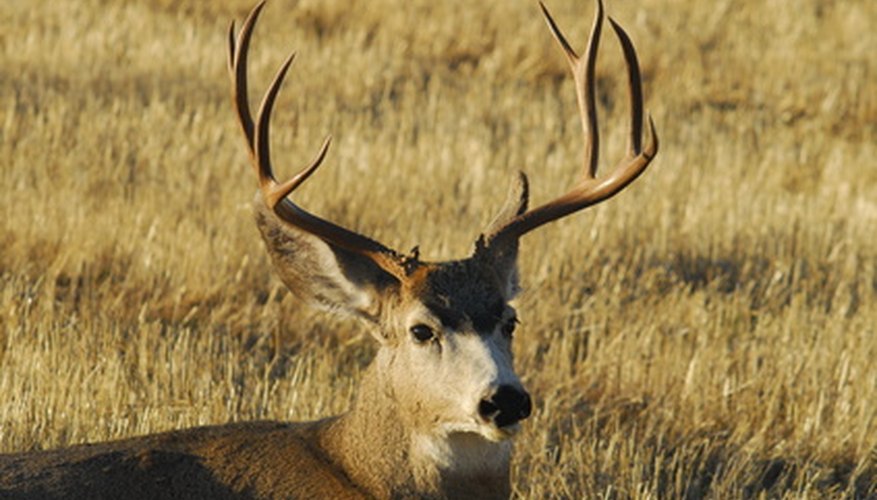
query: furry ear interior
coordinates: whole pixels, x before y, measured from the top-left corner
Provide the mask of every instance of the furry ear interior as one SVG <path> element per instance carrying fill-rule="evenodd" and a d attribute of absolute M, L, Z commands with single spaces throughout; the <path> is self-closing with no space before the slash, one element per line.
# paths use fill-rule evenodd
<path fill-rule="evenodd" d="M 499 242 L 491 240 L 498 230 L 503 227 L 512 219 L 526 212 L 529 198 L 528 179 L 522 171 L 511 183 L 506 200 L 498 213 L 489 224 L 476 243 L 475 257 L 483 260 L 485 264 L 493 268 L 502 287 L 506 300 L 511 300 L 520 290 L 519 277 L 517 265 L 518 245 L 517 239 Z"/>
<path fill-rule="evenodd" d="M 374 324 L 378 323 L 382 309 L 388 297 L 398 293 L 399 283 L 395 277 L 385 271 L 369 258 L 331 245 L 311 234 L 297 229 L 285 223 L 266 206 L 259 194 L 253 202 L 256 222 L 268 252 L 282 281 L 294 295 L 318 307 L 335 312 L 340 312 L 355 316 Z"/>
<path fill-rule="evenodd" d="M 528 209 L 529 193 L 529 185 L 527 175 L 523 172 L 519 172 L 510 184 L 508 193 L 502 207 L 489 224 L 483 233 L 481 239 L 490 241 L 495 233 L 512 219 L 524 213 Z"/>

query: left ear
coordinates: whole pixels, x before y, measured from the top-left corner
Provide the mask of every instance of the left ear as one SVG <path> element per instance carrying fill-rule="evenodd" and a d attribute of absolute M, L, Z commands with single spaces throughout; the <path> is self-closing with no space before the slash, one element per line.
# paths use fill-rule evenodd
<path fill-rule="evenodd" d="M 515 297 L 520 290 L 519 275 L 517 266 L 518 238 L 502 241 L 493 241 L 492 236 L 512 219 L 526 212 L 528 203 L 528 179 L 521 171 L 511 184 L 508 196 L 503 206 L 476 242 L 476 248 L 473 256 L 481 261 L 495 272 L 505 299 L 510 300 Z"/>

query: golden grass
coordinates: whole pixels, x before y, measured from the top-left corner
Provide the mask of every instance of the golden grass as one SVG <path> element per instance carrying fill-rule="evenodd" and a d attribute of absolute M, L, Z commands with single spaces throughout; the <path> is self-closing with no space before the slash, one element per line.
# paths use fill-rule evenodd
<path fill-rule="evenodd" d="M 519 497 L 613 498 L 860 497 L 877 494 L 877 249 L 877 59 L 877 2 L 795 1 L 794 16 L 785 2 L 618 1 L 607 7 L 635 39 L 644 73 L 647 104 L 658 125 L 663 150 L 646 175 L 619 198 L 524 239 L 521 262 L 526 289 L 518 305 L 524 323 L 516 344 L 519 371 L 536 399 L 536 411 L 516 445 L 513 482 Z M 247 208 L 255 187 L 229 104 L 224 55 L 227 21 L 244 17 L 250 1 L 197 2 L 182 8 L 170 0 L 46 2 L 10 1 L 0 4 L 5 29 L 0 34 L 0 285 L 0 451 L 44 448 L 196 425 L 258 418 L 309 419 L 345 410 L 374 348 L 359 325 L 302 307 L 274 279 Z M 463 256 L 504 196 L 506 183 L 519 168 L 530 174 L 537 203 L 560 191 L 573 178 L 581 150 L 572 88 L 562 59 L 532 2 L 273 1 L 254 36 L 252 81 L 265 83 L 289 47 L 301 54 L 276 112 L 274 141 L 277 166 L 285 176 L 308 160 L 326 132 L 336 137 L 329 161 L 302 193 L 304 205 L 405 250 L 419 242 L 430 260 Z M 626 106 L 621 56 L 607 32 L 598 77 L 606 164 L 621 156 Z M 592 12 L 589 2 L 550 1 L 555 18 L 581 47 Z"/>

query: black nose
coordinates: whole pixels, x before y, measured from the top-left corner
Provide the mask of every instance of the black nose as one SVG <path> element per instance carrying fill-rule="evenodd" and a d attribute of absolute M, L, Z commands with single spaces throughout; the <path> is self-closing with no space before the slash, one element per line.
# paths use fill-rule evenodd
<path fill-rule="evenodd" d="M 513 424 L 528 417 L 531 412 L 531 400 L 529 394 L 521 388 L 509 385 L 501 385 L 493 392 L 480 401 L 479 406 L 479 413 L 481 417 L 488 421 L 493 421 L 497 427 L 505 427 Z"/>

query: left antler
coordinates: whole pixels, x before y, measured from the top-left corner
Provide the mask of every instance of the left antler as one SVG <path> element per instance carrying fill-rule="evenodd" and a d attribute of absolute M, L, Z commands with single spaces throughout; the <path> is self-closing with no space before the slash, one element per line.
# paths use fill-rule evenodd
<path fill-rule="evenodd" d="M 372 239 L 309 213 L 294 203 L 287 197 L 316 171 L 324 159 L 330 143 L 330 137 L 326 138 L 314 160 L 297 175 L 283 183 L 278 183 L 274 175 L 270 159 L 269 131 L 271 114 L 275 100 L 287 72 L 295 57 L 294 53 L 290 55 L 278 71 L 263 99 L 255 123 L 249 109 L 246 71 L 248 51 L 253 28 L 264 5 L 264 0 L 254 8 L 246 20 L 236 40 L 233 23 L 229 29 L 228 42 L 228 62 L 231 79 L 234 108 L 247 143 L 252 162 L 257 175 L 265 204 L 271 209 L 286 223 L 318 237 L 329 244 L 367 257 L 384 270 L 403 281 L 411 268 L 412 260 Z"/>
<path fill-rule="evenodd" d="M 627 34 L 613 19 L 609 19 L 623 50 L 628 72 L 628 85 L 631 104 L 630 126 L 626 156 L 612 172 L 601 178 L 596 176 L 599 151 L 599 142 L 594 84 L 595 78 L 594 70 L 604 14 L 602 1 L 598 1 L 596 15 L 584 57 L 578 56 L 555 23 L 544 4 L 540 3 L 545 18 L 552 33 L 564 51 L 574 76 L 580 117 L 582 124 L 585 146 L 583 173 L 570 191 L 547 203 L 513 217 L 484 236 L 483 244 L 487 246 L 498 243 L 515 241 L 523 235 L 541 226 L 603 201 L 615 195 L 635 180 L 647 167 L 658 151 L 658 140 L 653 121 L 649 116 L 646 146 L 642 148 L 643 122 L 643 102 L 640 72 L 634 47 Z M 522 183 L 526 185 L 526 178 L 522 176 Z"/>

